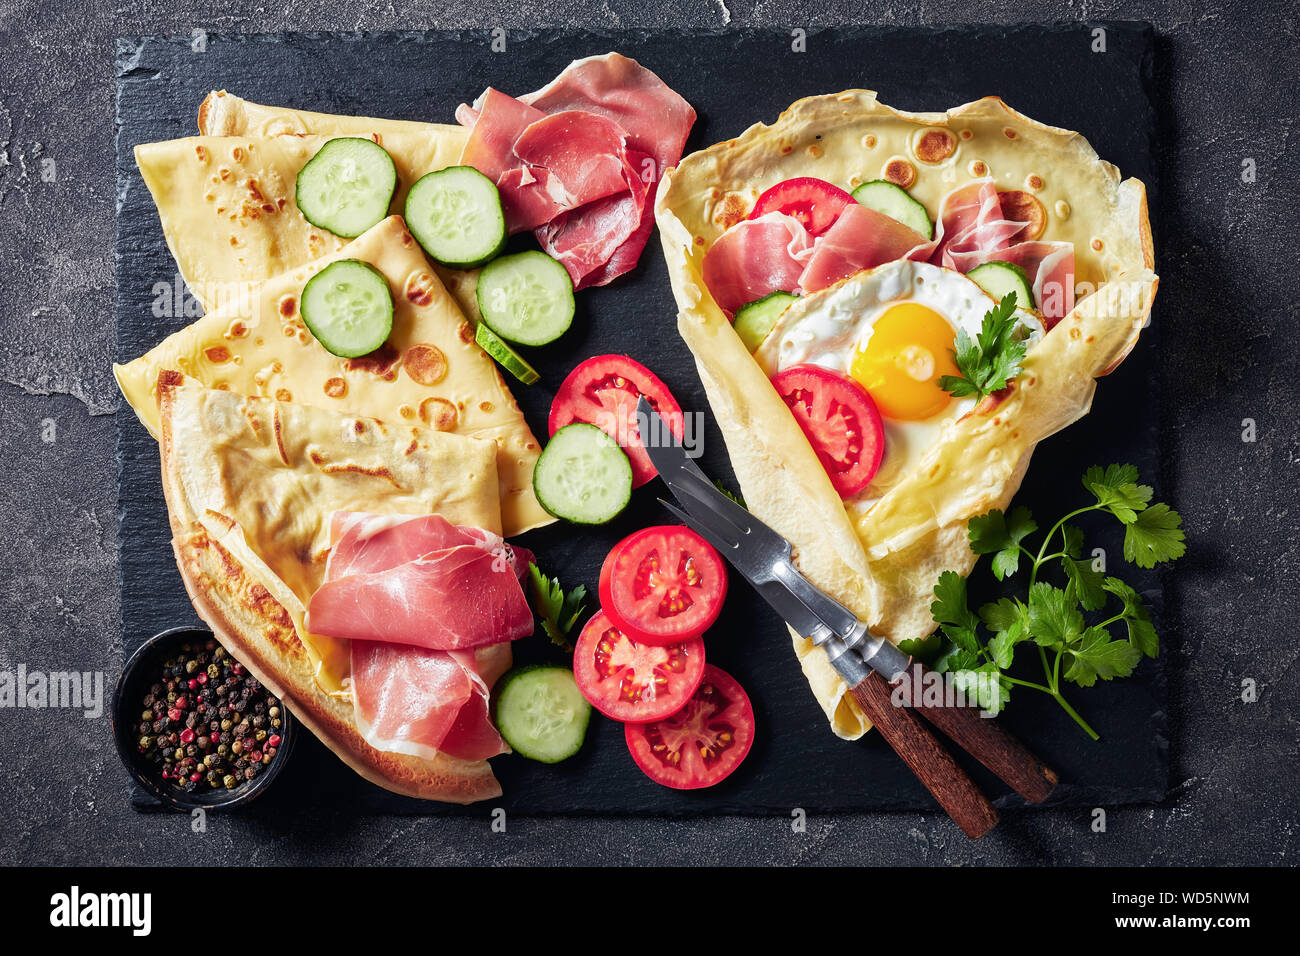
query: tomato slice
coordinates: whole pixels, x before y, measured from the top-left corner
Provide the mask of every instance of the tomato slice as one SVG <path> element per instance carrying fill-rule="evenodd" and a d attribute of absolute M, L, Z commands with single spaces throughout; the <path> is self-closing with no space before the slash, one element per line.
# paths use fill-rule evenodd
<path fill-rule="evenodd" d="M 854 379 L 815 365 L 806 364 L 789 367 L 771 378 L 772 383 L 793 413 L 826 470 L 837 492 L 844 498 L 852 497 L 865 489 L 878 470 L 884 453 L 884 433 L 882 419 L 875 403 L 865 388 Z"/>
<path fill-rule="evenodd" d="M 745 691 L 733 677 L 714 665 L 707 665 L 703 680 L 683 709 L 659 721 L 625 725 L 625 738 L 634 761 L 645 774 L 657 783 L 677 789 L 697 789 L 715 785 L 734 772 L 749 753 L 755 734 L 755 720 L 752 705 Z"/>
<path fill-rule="evenodd" d="M 698 534 L 686 527 L 666 525 L 646 528 L 624 539 L 611 550 L 602 567 L 598 589 L 603 610 L 617 626 L 640 643 L 664 645 L 700 636 L 712 625 L 723 607 L 728 583 L 725 564 L 714 548 Z"/>
<path fill-rule="evenodd" d="M 657 720 L 679 710 L 699 686 L 705 671 L 705 652 L 702 640 L 694 639 L 666 646 L 642 645 L 632 640 L 616 627 L 604 612 L 600 611 L 587 623 L 574 647 L 574 676 L 581 693 L 600 712 L 616 720 L 630 722 Z"/>
<path fill-rule="evenodd" d="M 633 469 L 633 487 L 638 487 L 655 477 L 657 473 L 643 446 L 636 418 L 637 401 L 642 394 L 664 420 L 678 441 L 682 440 L 684 423 L 681 408 L 664 383 L 649 369 L 625 355 L 607 354 L 591 358 L 574 368 L 560 386 L 551 407 L 548 428 L 552 436 L 563 426 L 576 422 L 594 424 L 615 439 L 628 455 Z"/>
<path fill-rule="evenodd" d="M 846 206 L 856 202 L 850 194 L 828 182 L 814 177 L 798 177 L 783 181 L 761 193 L 748 219 L 754 219 L 771 212 L 780 212 L 799 220 L 814 238 L 825 233 L 835 221 Z"/>

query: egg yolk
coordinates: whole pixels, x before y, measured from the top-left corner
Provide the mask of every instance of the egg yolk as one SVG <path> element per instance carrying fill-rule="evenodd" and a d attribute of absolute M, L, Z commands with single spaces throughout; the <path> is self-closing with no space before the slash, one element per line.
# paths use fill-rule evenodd
<path fill-rule="evenodd" d="M 950 403 L 951 395 L 938 386 L 940 376 L 959 374 L 952 355 L 956 335 L 951 325 L 937 312 L 916 303 L 902 303 L 889 308 L 875 323 L 868 341 L 854 352 L 849 374 L 866 388 L 884 416 L 902 420 L 924 420 L 939 413 Z"/>

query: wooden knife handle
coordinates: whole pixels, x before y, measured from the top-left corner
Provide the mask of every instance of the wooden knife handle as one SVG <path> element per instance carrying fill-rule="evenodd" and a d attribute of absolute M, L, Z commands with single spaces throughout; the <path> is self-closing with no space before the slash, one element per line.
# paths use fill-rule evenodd
<path fill-rule="evenodd" d="M 1058 782 L 1057 775 L 993 718 L 981 716 L 978 706 L 949 704 L 931 700 L 928 704 L 922 696 L 909 705 L 1032 804 L 1040 802 L 1049 796 Z M 911 670 L 903 680 L 913 679 Z M 924 678 L 926 671 L 922 668 L 919 675 Z"/>
<path fill-rule="evenodd" d="M 994 807 L 924 725 L 906 707 L 897 707 L 890 701 L 891 689 L 883 677 L 874 672 L 849 691 L 885 739 L 929 790 L 947 813 L 970 838 L 977 839 L 993 828 L 999 819 Z"/>

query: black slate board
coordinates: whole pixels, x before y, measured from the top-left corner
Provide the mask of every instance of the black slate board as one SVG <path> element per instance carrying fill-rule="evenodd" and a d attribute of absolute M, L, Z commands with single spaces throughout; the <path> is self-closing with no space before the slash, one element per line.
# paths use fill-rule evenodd
<path fill-rule="evenodd" d="M 542 86 L 572 59 L 613 49 L 639 59 L 690 100 L 700 114 L 687 151 L 736 135 L 755 121 L 769 121 L 800 96 L 855 87 L 876 88 L 885 103 L 909 110 L 940 110 L 991 93 L 1040 121 L 1083 132 L 1103 156 L 1152 188 L 1154 117 L 1148 94 L 1152 45 L 1150 27 L 1132 24 L 1092 24 L 1055 27 L 914 29 L 837 28 L 809 33 L 806 52 L 795 53 L 789 32 L 509 32 L 506 53 L 493 53 L 489 31 L 370 34 L 208 35 L 202 45 L 189 38 L 119 39 L 117 66 L 117 355 L 133 359 L 188 320 L 153 317 L 155 283 L 176 281 L 160 226 L 130 152 L 139 143 L 194 134 L 196 106 L 210 89 L 227 88 L 251 100 L 321 111 L 451 122 L 454 108 L 490 84 L 514 95 Z M 750 758 L 732 778 L 710 792 L 684 793 L 660 788 L 637 772 L 625 750 L 620 726 L 597 717 L 583 753 L 561 766 L 543 767 L 510 755 L 493 761 L 506 795 L 492 804 L 523 813 L 749 813 L 933 807 L 930 797 L 876 734 L 850 744 L 833 737 L 794 660 L 784 626 L 741 582 L 733 582 L 732 598 L 708 639 L 710 658 L 737 676 L 753 697 L 760 731 Z M 1003 720 L 1062 774 L 1054 804 L 1086 806 L 1159 800 L 1168 787 L 1164 666 L 1145 662 L 1136 677 L 1071 695 L 1105 740 L 1093 744 L 1049 699 L 1022 690 Z M 657 243 L 653 239 L 637 271 L 609 287 L 582 292 L 576 325 L 560 343 L 536 353 L 541 383 L 515 390 L 535 433 L 542 435 L 554 389 L 573 365 L 592 354 L 628 351 L 659 373 L 687 410 L 708 410 L 690 356 L 674 330 L 675 310 Z M 1157 400 L 1151 366 L 1158 351 L 1150 328 L 1136 351 L 1099 389 L 1091 416 L 1040 446 L 1017 501 L 1052 519 L 1079 494 L 1078 475 L 1092 462 L 1133 461 L 1149 482 L 1158 482 Z M 128 653 L 151 633 L 195 620 L 172 560 L 155 444 L 126 406 L 118 413 L 123 641 Z M 275 788 L 246 813 L 309 812 L 313 806 L 353 806 L 359 812 L 486 813 L 399 798 L 361 780 L 306 734 Z M 638 527 L 667 520 L 650 486 L 612 526 L 588 533 L 552 527 L 522 538 L 564 582 L 594 585 L 601 561 L 611 544 Z M 732 480 L 722 440 L 710 421 L 701 465 L 712 475 Z M 1161 621 L 1159 575 L 1133 571 L 1134 579 Z M 975 778 L 1004 805 L 1022 802 L 977 766 Z M 1099 524 L 1087 531 L 1118 562 L 1121 538 Z M 520 661 L 547 655 L 542 639 L 517 644 Z M 1105 52 L 1093 52 L 1097 27 L 1105 29 Z"/>

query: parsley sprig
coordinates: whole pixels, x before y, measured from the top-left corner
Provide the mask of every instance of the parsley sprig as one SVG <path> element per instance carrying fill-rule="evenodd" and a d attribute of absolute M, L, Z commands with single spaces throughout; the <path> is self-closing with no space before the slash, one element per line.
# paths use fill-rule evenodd
<path fill-rule="evenodd" d="M 1020 371 L 1027 349 L 1027 343 L 1015 315 L 1016 293 L 1010 292 L 983 316 L 980 333 L 973 340 L 964 329 L 958 329 L 953 354 L 960 376 L 944 375 L 939 378 L 939 387 L 956 397 L 976 396 L 981 399 L 1004 388 Z"/>
<path fill-rule="evenodd" d="M 555 646 L 572 653 L 574 646 L 568 635 L 585 609 L 586 587 L 580 584 L 566 593 L 556 577 L 547 577 L 535 563 L 529 563 L 530 589 L 533 607 L 537 614 L 542 628 Z"/>
<path fill-rule="evenodd" d="M 1062 696 L 1064 681 L 1083 687 L 1130 675 L 1142 658 L 1158 656 L 1159 638 L 1139 593 L 1122 579 L 1099 570 L 1093 558 L 1084 556 L 1084 534 L 1072 520 L 1091 512 L 1109 513 L 1125 527 L 1124 559 L 1146 569 L 1181 557 L 1186 550 L 1180 515 L 1162 503 L 1151 504 L 1152 487 L 1138 483 L 1138 470 L 1130 464 L 1088 468 L 1081 482 L 1095 500 L 1056 521 L 1035 551 L 1026 540 L 1039 529 L 1028 509 L 1019 506 L 1006 513 L 996 509 L 968 521 L 968 539 L 974 553 L 992 556 L 991 570 L 999 582 L 1019 573 L 1024 559 L 1029 569 L 1025 597 L 1004 597 L 972 612 L 967 603 L 967 581 L 955 572 L 944 571 L 935 587 L 931 613 L 940 630 L 926 639 L 902 642 L 903 649 L 979 691 L 981 707 L 995 711 L 1008 701 L 1012 687 L 1028 687 L 1052 696 L 1094 741 L 1100 736 Z M 1009 673 L 1018 645 L 1034 644 L 1044 672 L 1042 683 L 1013 677 Z M 1062 585 L 1039 579 L 1045 568 L 1060 564 Z M 1125 631 L 1118 638 L 1112 630 L 1122 623 Z"/>

